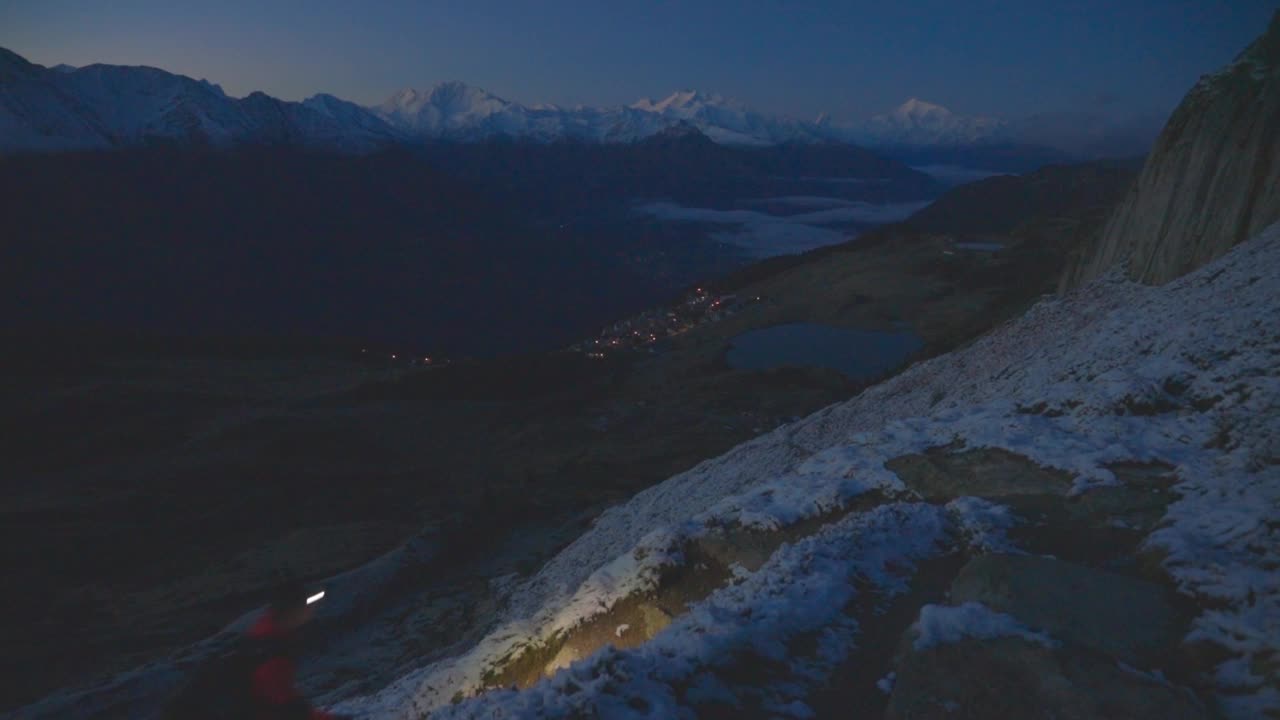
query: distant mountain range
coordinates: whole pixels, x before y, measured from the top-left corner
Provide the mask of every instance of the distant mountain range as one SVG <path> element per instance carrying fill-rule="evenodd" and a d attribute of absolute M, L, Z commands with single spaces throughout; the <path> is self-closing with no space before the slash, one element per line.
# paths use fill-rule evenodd
<path fill-rule="evenodd" d="M 0 151 L 52 151 L 160 144 L 227 146 L 242 144 L 290 144 L 322 147 L 362 153 L 402 139 L 404 135 L 362 107 L 327 96 L 316 96 L 302 103 L 285 102 L 257 92 L 243 98 L 228 97 L 218 85 L 147 67 L 129 67 L 97 64 L 77 69 L 61 66 L 52 69 L 33 64 L 13 53 L 0 48 Z"/>
<path fill-rule="evenodd" d="M 377 106 L 366 107 L 322 93 L 300 102 L 282 101 L 257 91 L 244 98 L 229 97 L 218 85 L 153 68 L 97 64 L 79 68 L 61 65 L 46 69 L 0 47 L 0 151 L 57 151 L 177 143 L 218 147 L 245 144 L 285 144 L 363 154 L 387 145 L 439 140 L 467 142 L 503 138 L 540 142 L 630 143 L 649 137 L 678 124 L 689 124 L 717 143 L 750 146 L 832 142 L 905 149 L 1034 145 L 1074 156 L 1142 153 L 1159 126 L 1119 125 L 1088 113 L 1044 114 L 1014 123 L 991 117 L 958 115 L 941 106 L 913 98 L 892 111 L 861 122 L 836 121 L 824 116 L 808 122 L 759 113 L 723 96 L 683 90 L 661 100 L 643 99 L 629 106 L 565 108 L 553 105 L 522 105 L 459 82 L 446 82 L 427 90 L 404 89 Z"/>

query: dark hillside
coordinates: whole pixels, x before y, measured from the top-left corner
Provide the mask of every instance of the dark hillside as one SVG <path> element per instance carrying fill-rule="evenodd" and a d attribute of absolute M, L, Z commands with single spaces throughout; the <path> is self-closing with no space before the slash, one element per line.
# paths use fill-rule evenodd
<path fill-rule="evenodd" d="M 602 248 L 583 246 L 573 238 L 531 229 L 518 215 L 467 184 L 441 174 L 421 158 L 404 153 L 357 157 L 263 148 L 220 152 L 160 149 L 124 152 L 11 157 L 0 161 L 0 264 L 8 299 L 0 308 L 0 322 L 9 327 L 88 326 L 183 333 L 341 336 L 391 340 L 458 353 L 555 347 L 626 311 L 658 299 L 652 285 L 633 276 Z"/>
<path fill-rule="evenodd" d="M 474 182 L 508 191 L 510 202 L 536 211 L 549 207 L 590 213 L 645 198 L 665 198 L 692 205 L 727 207 L 744 198 L 797 194 L 834 195 L 876 203 L 924 199 L 936 195 L 943 188 L 937 181 L 898 162 L 854 145 L 835 144 L 734 147 L 715 144 L 699 132 L 667 132 L 633 144 L 590 144 L 569 142 L 542 144 L 507 141 L 462 144 L 440 143 L 427 147 L 426 154 L 438 166 Z"/>
<path fill-rule="evenodd" d="M 953 240 L 977 240 L 1007 236 L 1029 221 L 1043 222 L 1053 218 L 1096 214 L 1110 209 L 1119 201 L 1136 176 L 1135 162 L 1127 161 L 1102 161 L 1093 163 L 1050 166 L 1023 176 L 998 176 L 953 188 L 905 221 L 877 228 L 846 243 L 824 247 L 803 254 L 773 258 L 735 271 L 713 285 L 724 291 L 737 291 L 790 270 L 828 261 L 830 257 L 884 244 L 899 243 L 930 234 L 950 235 Z M 1074 248 L 1062 247 L 1062 253 L 1075 252 Z"/>

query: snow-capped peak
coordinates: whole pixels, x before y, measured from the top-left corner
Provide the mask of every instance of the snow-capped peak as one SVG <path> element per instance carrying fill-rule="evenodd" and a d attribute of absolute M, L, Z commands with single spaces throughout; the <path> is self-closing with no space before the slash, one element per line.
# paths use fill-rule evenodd
<path fill-rule="evenodd" d="M 952 145 L 969 144 L 993 139 L 1005 129 L 1004 121 L 991 117 L 958 115 L 943 106 L 912 97 L 891 111 L 873 117 L 858 129 L 859 140 L 873 144 L 906 145 Z"/>
<path fill-rule="evenodd" d="M 934 118 L 949 118 L 955 116 L 950 110 L 942 106 L 912 97 L 893 110 L 891 115 L 902 118 L 920 119 L 925 117 Z"/>
<path fill-rule="evenodd" d="M 745 110 L 744 106 L 738 102 L 713 93 L 706 93 L 696 90 L 688 89 L 675 92 L 660 101 L 644 98 L 631 105 L 633 109 L 662 114 L 670 112 L 691 111 L 709 107 L 720 108 L 727 108 L 740 111 Z"/>
<path fill-rule="evenodd" d="M 468 106 L 493 101 L 505 104 L 503 100 L 492 95 L 483 90 L 458 81 L 446 81 L 426 90 L 406 88 L 397 92 L 377 107 L 384 112 L 419 112 L 427 105 L 443 108 L 447 107 L 455 111 L 465 110 Z"/>
<path fill-rule="evenodd" d="M 408 88 L 398 91 L 386 101 L 371 110 L 393 125 L 415 132 L 436 133 L 458 128 L 513 109 L 517 106 L 482 89 L 457 81 L 447 81 L 439 84 L 428 90 Z"/>

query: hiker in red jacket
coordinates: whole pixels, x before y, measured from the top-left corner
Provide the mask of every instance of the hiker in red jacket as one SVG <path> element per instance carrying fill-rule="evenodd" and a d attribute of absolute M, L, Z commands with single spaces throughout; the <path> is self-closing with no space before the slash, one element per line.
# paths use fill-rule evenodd
<path fill-rule="evenodd" d="M 296 659 L 299 649 L 299 629 L 312 618 L 312 605 L 323 596 L 323 592 L 309 593 L 302 584 L 291 583 L 279 591 L 268 608 L 247 633 L 253 655 L 252 668 L 249 681 L 254 720 L 338 720 L 338 716 L 313 708 L 295 686 Z"/>

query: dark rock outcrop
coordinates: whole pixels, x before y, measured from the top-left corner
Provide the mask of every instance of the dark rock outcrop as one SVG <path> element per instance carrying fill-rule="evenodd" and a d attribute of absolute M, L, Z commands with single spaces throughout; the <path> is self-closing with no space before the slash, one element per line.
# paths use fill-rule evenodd
<path fill-rule="evenodd" d="M 1131 664 L 1144 664 L 1157 661 L 1180 642 L 1184 628 L 1178 613 L 1168 602 L 1164 589 L 1151 583 L 1117 574 L 1052 559 L 1021 555 L 989 555 L 976 558 L 963 568 L 951 587 L 951 600 L 956 603 L 979 602 L 996 611 L 1010 614 L 1031 627 L 1048 632 L 1051 636 L 1110 655 Z"/>
<path fill-rule="evenodd" d="M 1082 720 L 1100 718 L 1124 718 L 1132 720 L 1192 720 L 1209 716 L 1186 691 L 1103 658 L 1059 651 L 1017 638 L 1002 638 L 983 642 L 970 640 L 907 652 L 900 662 L 895 686 L 884 716 L 888 720 L 1023 718 L 1027 719 Z"/>
<path fill-rule="evenodd" d="M 947 500 L 967 495 L 987 497 L 1002 497 L 1016 495 L 1047 495 L 1064 496 L 1071 489 L 1072 479 L 1068 473 L 1039 466 L 1026 457 L 998 449 L 980 448 L 951 455 L 939 448 L 920 454 L 906 455 L 891 459 L 885 466 L 894 472 L 909 489 L 930 501 Z"/>
<path fill-rule="evenodd" d="M 954 718 L 1138 718 L 1156 720 L 1204 718 L 1210 715 L 1193 692 L 1168 680 L 1162 671 L 1143 668 L 1168 668 L 1185 629 L 1185 619 L 1170 605 L 1164 589 L 1138 579 L 1054 559 L 1027 555 L 985 555 L 972 559 L 950 585 L 950 602 L 960 604 L 979 603 L 1046 637 L 1044 643 L 1030 637 L 976 635 L 947 641 L 919 643 L 919 623 L 908 630 L 900 640 L 893 687 L 884 717 L 893 719 Z"/>
<path fill-rule="evenodd" d="M 1150 284 L 1164 283 L 1200 267 L 1280 219 L 1280 16 L 1277 12 L 1267 31 L 1226 68 L 1201 78 L 1170 117 L 1130 194 L 1111 216 L 1097 245 L 1064 273 L 1060 286 L 1065 291 L 1094 279 L 1116 264 L 1127 260 L 1129 277 Z"/>

